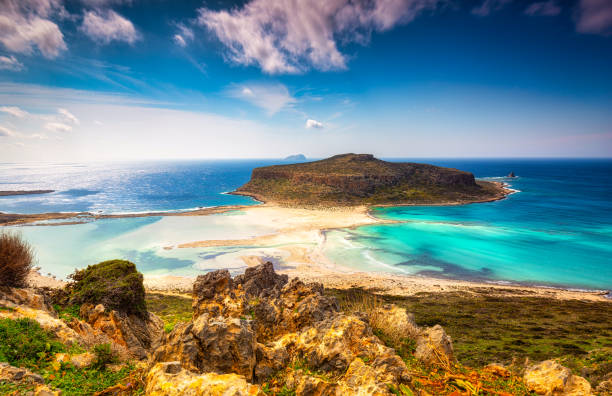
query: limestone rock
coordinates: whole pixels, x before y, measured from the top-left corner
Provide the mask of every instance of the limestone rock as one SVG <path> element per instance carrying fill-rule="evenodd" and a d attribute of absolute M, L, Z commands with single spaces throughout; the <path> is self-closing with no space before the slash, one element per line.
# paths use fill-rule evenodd
<path fill-rule="evenodd" d="M 612 377 L 611 379 L 605 380 L 599 383 L 596 389 L 596 391 L 600 393 L 605 395 L 610 394 L 612 395 Z"/>
<path fill-rule="evenodd" d="M 77 369 L 80 369 L 85 368 L 90 366 L 96 361 L 96 357 L 93 353 L 87 352 L 79 354 L 78 354 L 71 356 L 70 361 L 73 366 Z"/>
<path fill-rule="evenodd" d="M 154 372 L 163 371 L 170 382 L 169 375 L 212 379 L 219 378 L 221 374 L 231 374 L 251 383 L 263 383 L 279 371 L 285 371 L 288 383 L 293 383 L 298 394 L 388 394 L 388 383 L 408 383 L 410 375 L 402 359 L 375 337 L 368 322 L 356 316 L 341 314 L 335 299 L 325 295 L 321 284 L 305 284 L 295 278 L 289 282 L 287 278 L 276 274 L 271 263 L 246 270 L 245 274 L 232 279 L 228 271 L 215 271 L 199 277 L 194 285 L 193 300 L 194 318 L 192 322 L 178 325 L 164 339 L 153 355 Z M 411 317 L 403 311 L 397 311 L 389 307 L 390 311 L 412 326 Z M 333 383 L 312 374 L 310 370 L 328 374 L 334 378 Z M 308 370 L 294 370 L 291 364 L 303 364 Z M 157 389 L 163 385 L 150 383 L 146 389 Z"/>
<path fill-rule="evenodd" d="M 264 395 L 259 386 L 248 383 L 244 377 L 236 374 L 218 374 L 214 373 L 198 374 L 188 371 L 182 368 L 179 362 L 157 363 L 149 372 L 146 379 L 146 388 L 145 392 L 147 395 L 188 396 L 208 396 L 229 395 L 236 396 Z"/>
<path fill-rule="evenodd" d="M 553 360 L 547 360 L 527 368 L 524 374 L 524 380 L 529 390 L 541 395 L 566 396 L 591 395 L 591 385 L 583 378 L 572 374 L 570 370 Z"/>
<path fill-rule="evenodd" d="M 36 310 L 42 310 L 48 312 L 52 315 L 55 313 L 50 305 L 42 294 L 36 293 L 33 289 L 23 288 L 13 288 L 4 286 L 0 286 L 0 306 L 11 308 L 15 308 L 19 306 L 26 307 Z"/>
<path fill-rule="evenodd" d="M 63 393 L 59 390 L 55 390 L 51 388 L 46 385 L 39 385 L 35 388 L 34 395 L 35 396 L 59 396 Z"/>
<path fill-rule="evenodd" d="M 415 357 L 429 365 L 441 364 L 445 364 L 454 360 L 453 347 L 451 337 L 447 335 L 443 328 L 439 325 L 424 329 L 418 336 L 417 335 Z"/>
<path fill-rule="evenodd" d="M 0 365 L 0 381 L 3 381 L 15 383 L 44 383 L 43 377 L 38 374 L 34 373 L 27 369 L 23 368 L 14 367 L 7 363 L 2 362 Z"/>
<path fill-rule="evenodd" d="M 96 306 L 92 304 L 82 304 L 80 311 L 80 315 L 84 320 L 93 330 L 104 334 L 114 343 L 125 348 L 131 356 L 139 359 L 143 359 L 147 357 L 147 353 L 157 347 L 162 336 L 163 332 L 163 322 L 160 318 L 150 312 L 146 318 L 133 314 L 128 314 L 116 311 L 105 312 L 104 306 L 100 304 Z M 75 324 L 84 334 L 90 331 L 88 327 L 81 324 Z"/>
<path fill-rule="evenodd" d="M 248 297 L 264 297 L 277 296 L 280 292 L 282 288 L 288 281 L 288 276 L 276 274 L 276 273 L 271 262 L 267 262 L 267 263 L 246 269 L 244 274 L 236 276 L 234 280 L 236 285 L 241 285 L 243 290 Z"/>
<path fill-rule="evenodd" d="M 504 366 L 500 364 L 495 363 L 491 363 L 484 368 L 484 371 L 488 372 L 497 376 L 504 378 L 506 378 L 510 376 L 510 371 Z"/>

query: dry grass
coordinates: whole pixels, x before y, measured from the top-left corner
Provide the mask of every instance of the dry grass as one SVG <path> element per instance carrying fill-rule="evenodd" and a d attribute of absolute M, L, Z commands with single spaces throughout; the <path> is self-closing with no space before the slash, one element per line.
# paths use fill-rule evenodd
<path fill-rule="evenodd" d="M 17 233 L 2 231 L 0 234 L 0 285 L 14 287 L 22 287 L 26 286 L 26 278 L 31 270 L 34 259 L 34 255 L 32 247 Z"/>
<path fill-rule="evenodd" d="M 354 314 L 365 315 L 373 330 L 378 336 L 384 338 L 386 343 L 395 346 L 403 345 L 407 339 L 414 340 L 418 335 L 420 330 L 408 316 L 404 316 L 404 311 L 402 307 L 397 310 L 392 310 L 390 304 L 384 302 L 382 298 L 374 294 L 369 293 L 356 290 L 340 300 L 340 304 L 344 312 Z"/>

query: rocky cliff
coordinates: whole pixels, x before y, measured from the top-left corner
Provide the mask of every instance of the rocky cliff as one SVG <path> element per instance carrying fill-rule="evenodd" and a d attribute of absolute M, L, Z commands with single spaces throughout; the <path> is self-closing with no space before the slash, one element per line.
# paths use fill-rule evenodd
<path fill-rule="evenodd" d="M 441 204 L 474 202 L 498 199 L 504 196 L 504 191 L 499 185 L 475 180 L 472 173 L 425 164 L 389 162 L 377 159 L 368 154 L 342 154 L 323 160 L 297 164 L 268 166 L 254 169 L 250 181 L 235 191 L 236 194 L 249 195 L 259 200 L 292 205 L 348 205 L 371 204 Z"/>

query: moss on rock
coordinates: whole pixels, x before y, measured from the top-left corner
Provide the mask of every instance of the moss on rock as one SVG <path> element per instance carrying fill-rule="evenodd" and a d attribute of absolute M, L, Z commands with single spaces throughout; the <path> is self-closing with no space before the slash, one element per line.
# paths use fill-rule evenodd
<path fill-rule="evenodd" d="M 102 304 L 105 308 L 121 312 L 143 316 L 147 315 L 145 296 L 145 291 L 143 283 L 143 275 L 137 271 L 136 266 L 131 262 L 124 260 L 108 260 L 88 267 L 82 270 L 78 270 L 70 276 L 75 281 L 69 285 L 70 304 L 75 305 L 80 305 L 85 303 Z"/>

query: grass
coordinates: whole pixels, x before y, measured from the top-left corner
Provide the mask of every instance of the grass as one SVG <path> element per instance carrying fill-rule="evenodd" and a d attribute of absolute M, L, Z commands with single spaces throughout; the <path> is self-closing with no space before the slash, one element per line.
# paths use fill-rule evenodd
<path fill-rule="evenodd" d="M 448 293 L 420 293 L 410 297 L 387 296 L 374 297 L 371 293 L 358 289 L 348 290 L 332 290 L 328 292 L 338 297 L 341 307 L 349 311 L 353 310 L 355 296 L 370 295 L 381 303 L 394 303 L 414 313 L 417 325 L 424 326 L 442 325 L 453 340 L 454 349 L 459 364 L 466 367 L 482 367 L 492 362 L 521 365 L 527 357 L 531 362 L 556 358 L 578 375 L 583 376 L 595 386 L 606 373 L 612 371 L 612 304 L 605 302 L 590 302 L 574 300 L 557 300 L 535 297 L 498 297 L 489 295 L 486 290 L 476 289 L 469 293 L 464 292 Z M 407 357 L 393 340 L 397 336 L 387 337 L 383 331 L 378 334 L 384 342 L 394 346 L 400 355 Z"/>
<path fill-rule="evenodd" d="M 171 332 L 177 323 L 191 321 L 192 315 L 191 296 L 172 295 L 157 293 L 147 293 L 145 299 L 149 311 L 154 313 L 164 321 L 164 329 L 167 333 Z"/>
<path fill-rule="evenodd" d="M 0 361 L 19 367 L 24 367 L 42 375 L 46 384 L 53 388 L 61 390 L 63 395 L 91 395 L 123 381 L 133 374 L 135 370 L 134 366 L 128 365 L 116 371 L 106 370 L 106 364 L 116 362 L 108 344 L 102 344 L 94 347 L 96 362 L 92 367 L 85 369 L 74 369 L 70 363 L 62 363 L 54 362 L 54 354 L 62 352 L 72 354 L 80 353 L 84 351 L 79 345 L 67 346 L 55 339 L 52 334 L 42 329 L 38 323 L 29 319 L 0 319 Z M 0 394 L 25 394 L 33 389 L 34 385 L 16 384 L 5 382 L 0 382 Z"/>
<path fill-rule="evenodd" d="M 48 332 L 44 331 L 38 323 L 30 319 L 0 319 L 0 361 L 7 362 L 13 366 L 24 367 L 33 370 L 39 369 L 50 362 L 55 353 L 64 352 L 67 348 L 58 341 L 53 338 Z"/>

